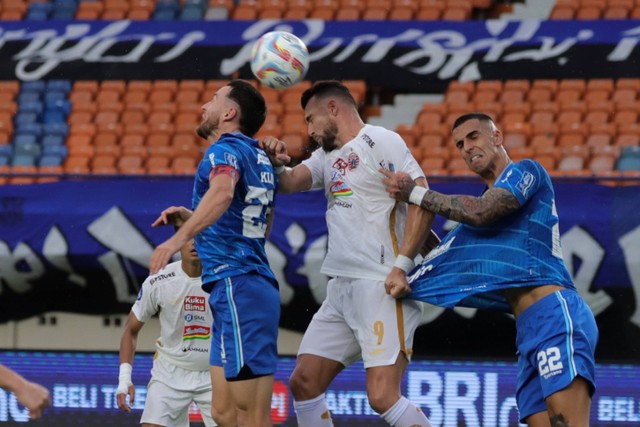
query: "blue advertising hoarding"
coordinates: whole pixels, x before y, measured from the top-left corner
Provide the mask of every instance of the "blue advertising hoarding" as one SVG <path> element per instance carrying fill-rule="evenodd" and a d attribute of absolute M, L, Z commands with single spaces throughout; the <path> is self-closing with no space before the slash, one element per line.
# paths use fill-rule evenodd
<path fill-rule="evenodd" d="M 137 426 L 144 405 L 152 360 L 152 354 L 138 354 L 134 361 L 133 382 L 136 387 L 136 398 L 132 413 L 124 413 L 117 408 L 115 393 L 117 386 L 119 359 L 116 353 L 48 352 L 0 352 L 0 363 L 10 366 L 33 381 L 39 382 L 50 390 L 53 406 L 45 411 L 44 419 L 36 423 L 52 427 L 73 425 L 78 427 L 125 426 Z M 500 427 L 518 426 L 518 413 L 515 402 L 516 363 L 501 361 L 449 361 L 424 359 L 412 361 L 402 381 L 402 393 L 422 408 L 434 426 L 451 427 L 467 426 Z M 591 408 L 591 427 L 636 426 L 640 424 L 640 366 L 628 364 L 599 364 L 596 369 L 597 389 Z M 326 399 L 335 424 L 343 426 L 382 426 L 386 425 L 370 407 L 366 398 L 365 375 L 362 363 L 358 362 L 342 371 L 327 390 Z M 275 376 L 274 394 L 272 400 L 272 417 L 274 425 L 297 426 L 288 380 L 295 363 L 293 358 L 281 358 Z M 0 390 L 0 425 L 22 425 L 28 421 L 28 414 L 10 393 Z M 199 417 L 195 409 L 191 417 L 195 426 Z"/>

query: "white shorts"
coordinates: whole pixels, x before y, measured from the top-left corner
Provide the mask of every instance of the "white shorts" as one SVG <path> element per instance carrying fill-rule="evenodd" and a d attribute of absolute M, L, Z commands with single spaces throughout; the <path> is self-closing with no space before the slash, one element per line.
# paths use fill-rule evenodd
<path fill-rule="evenodd" d="M 385 292 L 384 281 L 373 281 L 369 279 L 354 279 L 338 277 L 328 282 L 326 299 L 312 319 L 303 337 L 298 354 L 311 354 L 338 361 L 346 366 L 362 358 L 365 368 L 391 365 L 395 363 L 401 351 L 410 359 L 415 331 L 421 321 L 423 304 L 412 300 L 396 300 Z"/>
<path fill-rule="evenodd" d="M 146 400 L 140 423 L 156 424 L 169 427 L 189 427 L 189 408 L 192 402 L 196 402 L 206 426 L 211 427 L 217 425 L 211 417 L 211 405 L 212 393 L 210 371 L 194 371 L 184 369 L 173 364 L 160 356 L 155 359 L 151 373 L 152 377 L 147 387 L 147 393 Z"/>

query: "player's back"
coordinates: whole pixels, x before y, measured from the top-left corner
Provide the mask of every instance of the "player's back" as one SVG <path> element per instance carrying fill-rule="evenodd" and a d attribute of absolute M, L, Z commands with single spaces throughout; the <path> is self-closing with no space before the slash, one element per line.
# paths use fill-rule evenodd
<path fill-rule="evenodd" d="M 258 141 L 238 133 L 222 135 L 218 142 L 210 146 L 198 168 L 194 185 L 193 206 L 196 207 L 209 189 L 209 179 L 217 173 L 226 173 L 232 176 L 236 182 L 234 195 L 229 207 L 215 223 L 201 232 L 196 238 L 196 246 L 203 265 L 203 283 L 207 283 L 227 277 L 253 271 L 272 277 L 264 248 L 267 226 L 267 217 L 274 206 L 274 200 L 277 184 L 273 167 L 266 153 L 259 146 Z"/>

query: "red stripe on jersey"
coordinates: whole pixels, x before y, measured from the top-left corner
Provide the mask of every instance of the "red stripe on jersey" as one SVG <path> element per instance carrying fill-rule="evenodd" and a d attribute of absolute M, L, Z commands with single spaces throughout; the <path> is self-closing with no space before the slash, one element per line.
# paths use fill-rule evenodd
<path fill-rule="evenodd" d="M 237 170 L 231 166 L 226 164 L 220 164 L 214 166 L 211 171 L 209 178 L 210 181 L 215 177 L 219 175 L 227 175 L 231 177 L 234 181 L 234 183 L 237 183 L 239 179 L 239 175 Z"/>

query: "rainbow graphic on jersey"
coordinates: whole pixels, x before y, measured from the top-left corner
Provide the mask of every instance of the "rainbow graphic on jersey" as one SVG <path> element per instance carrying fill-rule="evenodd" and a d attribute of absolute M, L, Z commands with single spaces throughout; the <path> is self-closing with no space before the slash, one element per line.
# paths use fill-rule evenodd
<path fill-rule="evenodd" d="M 353 191 L 343 182 L 339 181 L 335 183 L 330 187 L 330 191 L 333 196 L 337 198 L 340 197 L 348 197 L 353 195 Z"/>
<path fill-rule="evenodd" d="M 191 325 L 189 326 L 185 326 L 183 332 L 183 341 L 188 340 L 208 340 L 211 335 L 211 328 L 204 326 Z"/>

